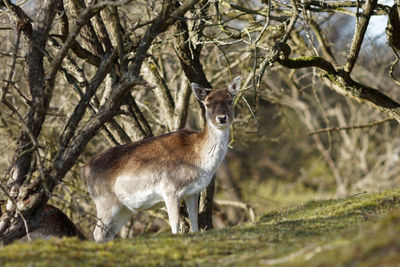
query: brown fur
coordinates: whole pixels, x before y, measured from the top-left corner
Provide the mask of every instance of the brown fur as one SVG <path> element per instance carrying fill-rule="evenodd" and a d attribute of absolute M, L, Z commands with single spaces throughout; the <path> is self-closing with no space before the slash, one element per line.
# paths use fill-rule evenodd
<path fill-rule="evenodd" d="M 182 130 L 139 141 L 124 145 L 111 148 L 96 155 L 84 168 L 84 174 L 87 179 L 87 183 L 92 185 L 95 190 L 91 192 L 92 196 L 106 193 L 102 188 L 106 187 L 111 188 L 119 174 L 126 172 L 139 171 L 150 166 L 157 168 L 163 168 L 167 167 L 172 169 L 183 164 L 189 169 L 197 168 L 196 164 L 199 160 L 198 152 L 207 134 L 207 128 L 202 132 L 197 132 L 190 130 Z M 214 116 L 209 115 L 214 121 L 212 122 L 216 124 L 215 115 L 220 114 L 229 114 L 233 117 L 233 105 L 226 105 L 226 102 L 232 102 L 233 98 L 226 89 L 215 89 L 205 98 L 205 104 L 213 103 L 217 107 L 213 109 Z M 178 186 L 183 186 L 190 182 L 192 177 L 188 177 L 188 181 L 180 180 L 171 181 Z M 102 180 L 102 183 L 96 183 L 96 180 Z M 170 178 L 177 179 L 178 177 Z"/>
<path fill-rule="evenodd" d="M 86 239 L 85 237 L 68 217 L 61 210 L 54 206 L 49 204 L 47 204 L 42 212 L 39 220 L 37 224 L 35 224 L 34 229 L 30 228 L 29 237 L 32 239 L 42 238 L 59 237 L 59 238 L 66 237 L 77 237 L 82 240 Z M 0 217 L 1 215 L 1 207 L 6 205 L 6 201 L 0 199 Z M 26 235 L 21 238 L 21 240 L 28 240 Z"/>
<path fill-rule="evenodd" d="M 201 143 L 200 141 L 205 134 L 188 130 L 182 130 L 176 132 L 170 133 L 128 144 L 111 148 L 95 156 L 85 167 L 84 171 L 87 178 L 87 182 L 94 185 L 99 184 L 94 180 L 102 180 L 101 184 L 106 183 L 107 188 L 111 188 L 119 174 L 135 171 L 140 171 L 146 168 L 150 165 L 154 168 L 173 168 L 182 164 L 187 164 L 190 168 L 189 162 L 193 162 L 195 167 L 195 162 L 199 160 L 196 151 Z M 97 186 L 95 186 L 94 196 L 98 194 L 104 193 L 102 189 Z M 182 186 L 186 182 L 175 180 L 174 184 Z"/>

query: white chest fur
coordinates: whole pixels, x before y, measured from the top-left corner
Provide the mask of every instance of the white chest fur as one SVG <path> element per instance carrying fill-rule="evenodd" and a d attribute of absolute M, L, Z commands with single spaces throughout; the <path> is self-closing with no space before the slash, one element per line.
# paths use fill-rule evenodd
<path fill-rule="evenodd" d="M 200 165 L 199 172 L 194 182 L 190 184 L 182 190 L 181 195 L 190 195 L 198 193 L 206 188 L 215 174 L 224 158 L 226 154 L 228 145 L 229 137 L 229 128 L 222 130 L 215 128 L 211 126 L 208 130 L 208 133 L 200 150 L 201 155 L 201 159 Z"/>
<path fill-rule="evenodd" d="M 201 150 L 201 156 L 202 160 L 201 165 L 201 169 L 207 174 L 213 176 L 217 170 L 220 164 L 224 158 L 226 154 L 229 137 L 229 128 L 222 130 L 217 129 L 211 126 L 209 128 L 207 137 Z"/>

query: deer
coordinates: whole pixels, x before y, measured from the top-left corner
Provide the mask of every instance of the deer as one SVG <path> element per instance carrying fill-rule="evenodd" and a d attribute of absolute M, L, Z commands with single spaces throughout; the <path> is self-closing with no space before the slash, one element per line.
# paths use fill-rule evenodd
<path fill-rule="evenodd" d="M 195 83 L 191 83 L 192 90 L 197 99 L 205 107 L 205 128 L 201 131 L 184 129 L 150 138 L 111 148 L 94 156 L 84 167 L 82 171 L 87 184 L 89 193 L 96 206 L 98 221 L 93 233 L 96 242 L 106 242 L 112 240 L 134 212 L 157 207 L 164 202 L 167 210 L 169 223 L 173 234 L 178 234 L 180 223 L 180 203 L 183 198 L 186 204 L 192 232 L 198 232 L 198 204 L 200 192 L 208 186 L 224 158 L 227 151 L 231 125 L 234 119 L 234 100 L 240 89 L 240 76 L 237 76 L 226 88 L 209 90 Z"/>
<path fill-rule="evenodd" d="M 23 236 L 18 239 L 21 241 L 27 241 L 37 239 L 48 239 L 56 237 L 58 238 L 67 237 L 76 237 L 82 240 L 86 240 L 85 236 L 71 220 L 66 214 L 56 207 L 50 204 L 46 204 L 39 217 L 35 222 L 35 223 L 25 230 L 29 231 L 29 233 L 25 233 Z M 1 206 L 6 206 L 7 201 L 3 200 L 0 200 L 0 216 L 1 218 L 3 207 Z M 8 242 L 3 243 L 8 245 Z"/>

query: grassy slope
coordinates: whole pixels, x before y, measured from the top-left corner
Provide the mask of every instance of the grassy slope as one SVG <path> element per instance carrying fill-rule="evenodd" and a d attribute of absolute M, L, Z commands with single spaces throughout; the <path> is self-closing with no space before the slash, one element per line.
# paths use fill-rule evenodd
<path fill-rule="evenodd" d="M 52 240 L 48 241 L 39 240 L 31 243 L 17 243 L 0 249 L 0 265 L 26 265 L 33 262 L 37 265 L 102 265 L 106 266 L 121 265 L 178 265 L 182 264 L 197 265 L 257 265 L 261 264 L 274 265 L 302 265 L 306 266 L 329 265 L 339 263 L 351 265 L 361 263 L 373 266 L 384 261 L 389 265 L 397 265 L 400 261 L 400 190 L 392 190 L 374 194 L 365 194 L 340 200 L 312 201 L 302 206 L 271 212 L 259 218 L 255 225 L 244 225 L 227 229 L 196 234 L 174 236 L 167 234 L 141 236 L 131 240 L 118 240 L 105 244 L 96 244 L 92 242 L 81 242 L 75 239 Z"/>

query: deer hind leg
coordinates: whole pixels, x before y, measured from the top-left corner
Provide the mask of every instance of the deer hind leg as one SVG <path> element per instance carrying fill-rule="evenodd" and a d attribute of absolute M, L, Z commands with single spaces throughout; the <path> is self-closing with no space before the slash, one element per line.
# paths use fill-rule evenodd
<path fill-rule="evenodd" d="M 110 202 L 105 203 L 105 201 L 97 201 L 96 203 L 98 220 L 93 234 L 96 242 L 107 242 L 113 239 L 122 227 L 127 221 L 131 217 L 132 212 L 121 203 L 112 203 L 110 206 Z"/>
<path fill-rule="evenodd" d="M 175 196 L 168 196 L 164 198 L 164 202 L 165 202 L 168 214 L 170 226 L 173 234 L 177 234 L 179 231 L 180 220 L 179 215 L 179 208 L 180 200 Z"/>

